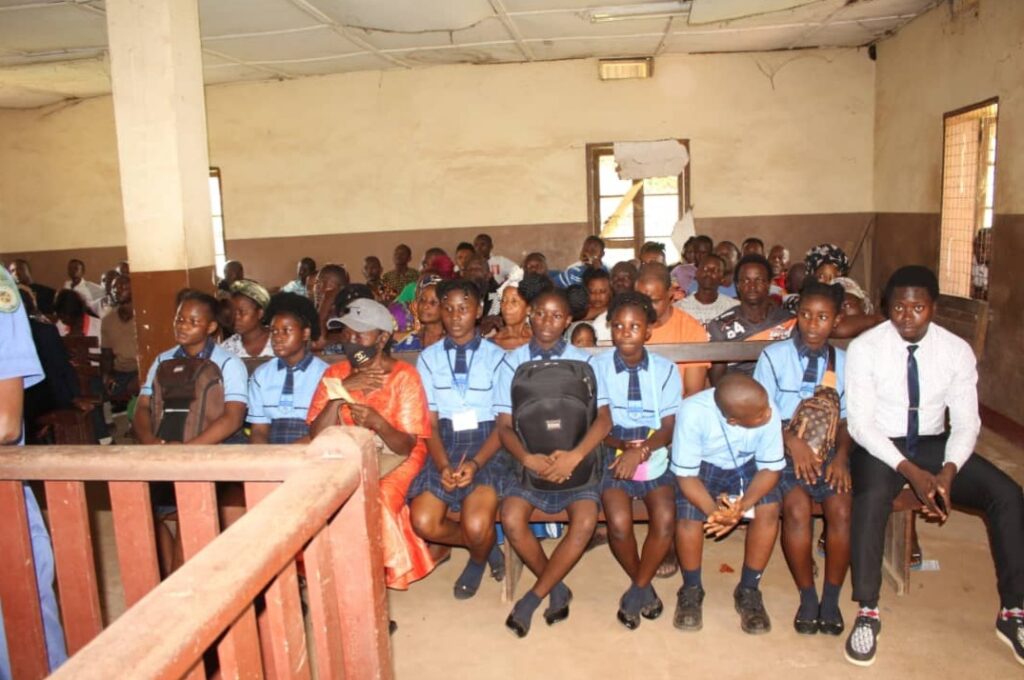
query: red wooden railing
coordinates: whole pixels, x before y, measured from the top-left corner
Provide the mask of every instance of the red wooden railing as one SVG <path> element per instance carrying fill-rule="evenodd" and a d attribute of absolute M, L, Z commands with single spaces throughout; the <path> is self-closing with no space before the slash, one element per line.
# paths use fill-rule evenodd
<path fill-rule="evenodd" d="M 265 446 L 233 447 L 34 447 L 0 454 L 0 591 L 14 677 L 32 679 L 47 676 L 46 656 L 21 482 L 44 480 L 63 623 L 71 659 L 50 677 L 62 679 L 163 678 L 237 678 L 392 678 L 388 625 L 379 535 L 378 467 L 375 449 L 366 430 L 332 427 L 307 447 Z M 128 610 L 103 631 L 84 481 L 108 481 L 119 563 Z M 160 583 L 148 481 L 174 481 L 186 564 Z M 248 513 L 220 534 L 214 482 L 244 481 Z M 307 637 L 295 557 L 303 556 L 310 627 Z"/>

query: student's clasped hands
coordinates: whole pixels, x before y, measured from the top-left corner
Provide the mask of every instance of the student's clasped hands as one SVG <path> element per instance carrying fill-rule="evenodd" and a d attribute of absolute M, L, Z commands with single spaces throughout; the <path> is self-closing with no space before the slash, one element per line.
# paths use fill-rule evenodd
<path fill-rule="evenodd" d="M 523 462 L 524 466 L 548 482 L 561 483 L 566 482 L 580 461 L 573 452 L 558 450 L 548 455 L 530 454 Z"/>
<path fill-rule="evenodd" d="M 742 519 L 744 512 L 741 506 L 742 496 L 734 499 L 723 493 L 718 499 L 718 509 L 709 515 L 704 525 L 705 534 L 715 538 L 719 538 L 730 532 Z"/>

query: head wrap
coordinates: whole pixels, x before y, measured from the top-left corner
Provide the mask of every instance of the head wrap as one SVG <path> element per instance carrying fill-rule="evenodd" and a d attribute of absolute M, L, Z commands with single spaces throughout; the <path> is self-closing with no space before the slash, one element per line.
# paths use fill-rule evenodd
<path fill-rule="evenodd" d="M 838 269 L 840 276 L 844 277 L 849 274 L 850 266 L 849 258 L 839 246 L 830 243 L 826 243 L 810 248 L 804 258 L 807 276 L 814 276 L 817 270 L 824 264 L 832 264 Z"/>
<path fill-rule="evenodd" d="M 858 298 L 863 302 L 865 314 L 873 314 L 873 306 L 869 297 L 857 282 L 851 278 L 845 277 L 841 277 L 834 280 L 832 284 L 838 284 L 842 285 L 846 293 Z"/>
<path fill-rule="evenodd" d="M 266 309 L 270 301 L 270 295 L 266 288 L 255 281 L 247 279 L 242 279 L 232 283 L 230 289 L 232 294 L 238 294 L 249 298 L 261 309 Z"/>

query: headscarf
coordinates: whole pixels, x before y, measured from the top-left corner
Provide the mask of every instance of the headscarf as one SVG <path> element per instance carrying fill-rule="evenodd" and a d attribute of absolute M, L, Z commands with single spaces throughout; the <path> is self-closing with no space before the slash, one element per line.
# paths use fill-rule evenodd
<path fill-rule="evenodd" d="M 848 276 L 850 268 L 849 258 L 839 246 L 829 243 L 824 243 L 816 246 L 807 251 L 804 259 L 807 275 L 814 276 L 816 271 L 824 264 L 831 264 L 835 266 L 842 277 Z"/>
<path fill-rule="evenodd" d="M 232 294 L 239 294 L 249 298 L 261 309 L 265 310 L 268 306 L 270 301 L 270 295 L 266 288 L 255 281 L 247 279 L 242 279 L 232 283 L 230 289 Z"/>
<path fill-rule="evenodd" d="M 845 277 L 841 277 L 834 280 L 832 284 L 838 284 L 842 285 L 846 293 L 850 294 L 859 299 L 863 302 L 865 314 L 873 314 L 873 306 L 869 297 L 860 285 L 856 281 L 851 278 Z"/>
<path fill-rule="evenodd" d="M 450 280 L 456 278 L 455 273 L 455 264 L 448 255 L 440 253 L 433 256 L 426 264 L 425 269 L 432 271 L 445 280 Z"/>

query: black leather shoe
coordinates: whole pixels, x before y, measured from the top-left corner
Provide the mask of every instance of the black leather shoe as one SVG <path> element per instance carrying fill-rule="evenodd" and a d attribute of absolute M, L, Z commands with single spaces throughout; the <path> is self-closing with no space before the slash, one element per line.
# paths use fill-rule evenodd
<path fill-rule="evenodd" d="M 518 638 L 524 638 L 528 635 L 530 628 L 529 622 L 525 623 L 525 624 L 514 617 L 514 612 L 507 617 L 505 623 L 505 627 L 514 634 Z"/>
<path fill-rule="evenodd" d="M 573 597 L 572 591 L 568 589 L 568 596 L 564 605 L 556 609 L 550 607 L 546 609 L 543 615 L 546 624 L 550 626 L 565 620 L 569 618 L 570 611 L 569 606 Z"/>
<path fill-rule="evenodd" d="M 735 607 L 741 618 L 741 629 L 746 633 L 754 635 L 769 633 L 771 629 L 770 619 L 763 604 L 762 593 L 757 589 L 737 586 L 734 592 Z"/>
<path fill-rule="evenodd" d="M 794 629 L 798 634 L 805 635 L 813 635 L 817 633 L 819 629 L 820 623 L 817 619 L 799 619 L 799 611 L 793 622 Z"/>
<path fill-rule="evenodd" d="M 617 613 L 617 619 L 624 627 L 630 630 L 634 630 L 638 628 L 640 624 L 640 616 L 635 614 L 630 614 L 620 608 Z"/>
<path fill-rule="evenodd" d="M 845 626 L 841 613 L 837 612 L 837 618 L 833 619 L 826 619 L 819 613 L 819 618 L 818 631 L 824 635 L 839 636 L 844 632 Z"/>
<path fill-rule="evenodd" d="M 663 612 L 664 608 L 663 602 L 656 595 L 654 600 L 642 607 L 640 611 L 641 616 L 649 620 L 654 620 L 660 617 Z"/>
<path fill-rule="evenodd" d="M 702 603 L 706 592 L 699 586 L 681 587 L 677 594 L 677 603 L 673 620 L 674 627 L 681 630 L 694 632 L 702 630 Z"/>

